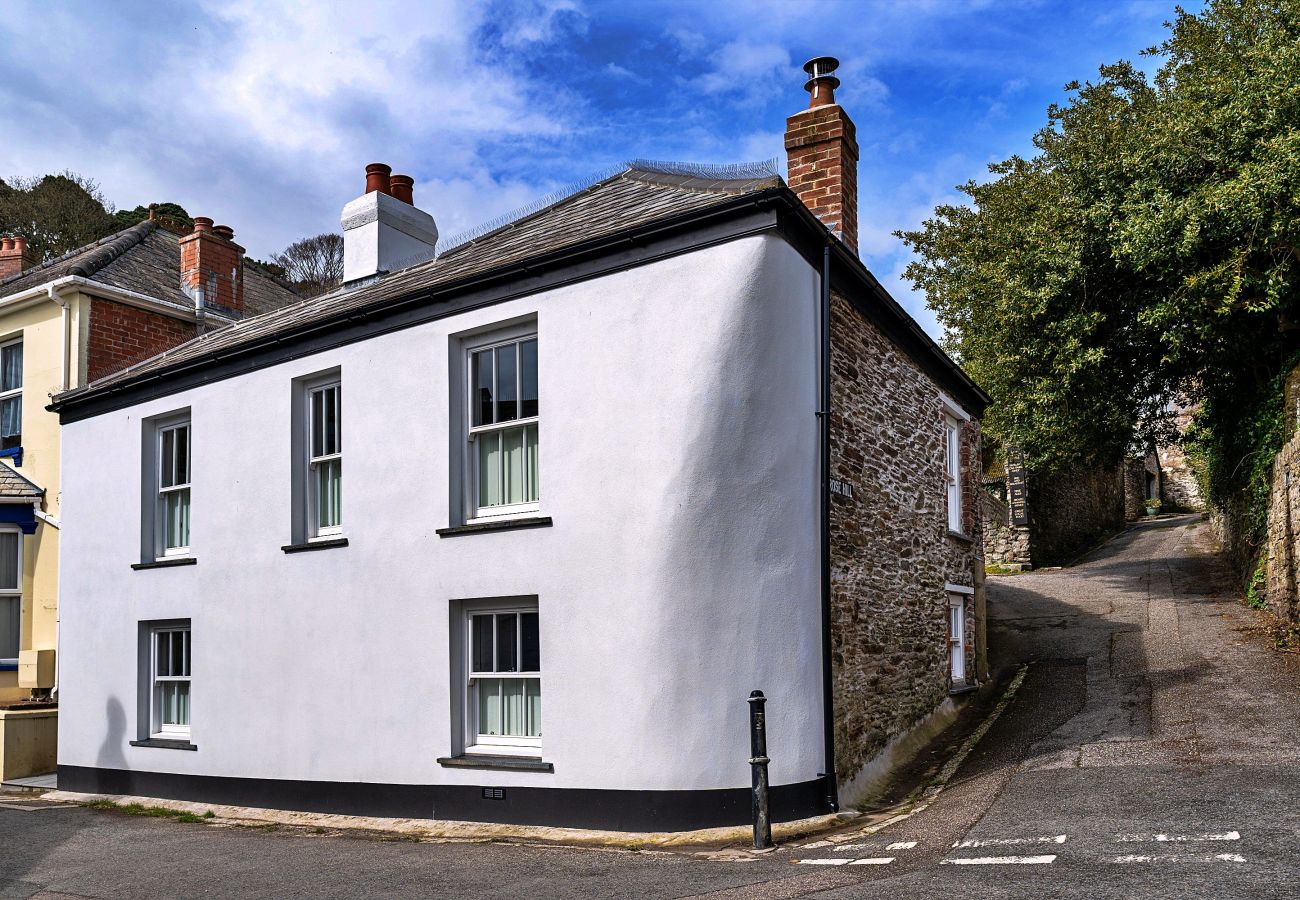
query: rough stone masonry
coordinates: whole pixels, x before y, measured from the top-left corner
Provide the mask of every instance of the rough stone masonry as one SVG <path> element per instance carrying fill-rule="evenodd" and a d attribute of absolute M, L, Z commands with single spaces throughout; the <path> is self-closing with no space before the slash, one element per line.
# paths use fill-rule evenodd
<path fill-rule="evenodd" d="M 833 295 L 831 321 L 832 370 L 831 477 L 854 484 L 853 497 L 831 496 L 832 656 L 837 776 L 845 784 L 893 739 L 907 733 L 949 696 L 947 584 L 977 585 L 976 568 L 980 569 L 979 420 L 971 419 L 960 434 L 964 536 L 948 532 L 945 485 L 944 414 L 938 386 L 904 353 L 839 295 Z M 975 597 L 966 597 L 967 671 L 974 674 L 977 666 Z"/>

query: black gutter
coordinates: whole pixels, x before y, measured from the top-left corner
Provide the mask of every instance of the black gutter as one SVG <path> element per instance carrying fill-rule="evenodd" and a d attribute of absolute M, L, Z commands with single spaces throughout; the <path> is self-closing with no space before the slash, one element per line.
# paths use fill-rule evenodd
<path fill-rule="evenodd" d="M 831 341 L 831 242 L 824 243 L 821 275 L 819 376 L 820 386 L 819 410 L 820 490 L 819 506 L 820 522 L 820 559 L 822 679 L 823 707 L 824 769 L 827 805 L 832 812 L 839 809 L 835 745 L 832 648 L 830 481 Z"/>

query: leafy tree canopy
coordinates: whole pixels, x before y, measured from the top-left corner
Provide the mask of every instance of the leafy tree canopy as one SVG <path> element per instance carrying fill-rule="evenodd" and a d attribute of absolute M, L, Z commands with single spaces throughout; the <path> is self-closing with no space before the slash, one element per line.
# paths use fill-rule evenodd
<path fill-rule="evenodd" d="M 28 237 L 28 248 L 42 259 L 50 259 L 98 239 L 118 229 L 107 203 L 96 182 L 73 172 L 67 171 L 60 174 L 29 178 L 15 178 L 8 183 L 0 182 L 0 232 L 13 232 Z"/>
<path fill-rule="evenodd" d="M 985 424 L 992 435 L 1021 444 L 1033 463 L 1113 462 L 1136 437 L 1157 427 L 1165 400 L 1177 392 L 1204 400 L 1217 418 L 1206 426 L 1226 435 L 1238 411 L 1232 397 L 1259 394 L 1300 346 L 1300 192 L 1300 0 L 1212 0 L 1200 15 L 1178 10 L 1163 44 L 1144 53 L 1161 61 L 1153 80 L 1127 61 L 1102 67 L 1096 82 L 1068 84 L 1069 102 L 1051 107 L 1031 158 L 1014 157 L 991 167 L 991 180 L 960 186 L 970 204 L 943 206 L 918 230 L 899 234 L 918 256 L 905 273 L 926 294 L 946 330 L 948 347 L 995 399 Z"/>
<path fill-rule="evenodd" d="M 184 208 L 178 204 L 172 203 L 153 203 L 155 218 L 186 232 L 193 229 L 193 219 Z M 149 207 L 137 205 L 134 209 L 117 211 L 115 218 L 119 228 L 129 227 L 149 218 Z"/>

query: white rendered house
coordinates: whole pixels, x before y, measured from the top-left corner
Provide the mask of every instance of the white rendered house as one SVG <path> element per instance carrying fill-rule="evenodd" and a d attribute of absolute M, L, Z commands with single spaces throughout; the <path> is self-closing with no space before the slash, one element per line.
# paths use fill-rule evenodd
<path fill-rule="evenodd" d="M 821 355 L 831 293 L 874 297 L 880 286 L 774 173 L 757 167 L 708 170 L 636 163 L 511 222 L 450 247 L 411 254 L 410 240 L 437 233 L 385 191 L 386 167 L 368 172 L 374 200 L 349 204 L 346 240 L 376 242 L 388 227 L 404 232 L 399 260 L 378 244 L 349 250 L 351 280 L 336 292 L 211 333 L 117 375 L 55 399 L 64 437 L 64 466 L 64 584 L 60 788 L 347 813 L 662 831 L 748 821 L 748 693 L 766 692 L 774 817 L 791 819 L 833 809 L 837 785 L 831 722 L 831 581 L 823 557 L 828 504 Z M 915 375 L 925 462 L 916 514 L 940 541 L 953 522 L 955 430 L 977 421 L 987 399 L 932 343 L 912 352 L 918 332 L 899 308 L 879 302 L 868 315 Z M 939 555 L 922 573 L 936 613 L 935 676 L 937 697 L 966 682 L 973 557 Z"/>

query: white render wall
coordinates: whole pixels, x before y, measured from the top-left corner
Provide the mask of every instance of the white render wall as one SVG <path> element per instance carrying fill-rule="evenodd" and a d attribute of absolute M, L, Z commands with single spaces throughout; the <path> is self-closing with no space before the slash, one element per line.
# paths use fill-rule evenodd
<path fill-rule="evenodd" d="M 745 787 L 750 783 L 746 696 L 755 687 L 767 692 L 772 784 L 812 781 L 823 768 L 817 500 L 817 273 L 780 238 L 749 238 L 371 339 L 64 426 L 59 763 L 65 765 L 240 777 L 423 784 L 484 784 L 658 790 Z M 540 340 L 541 510 L 554 527 L 438 538 L 434 530 L 449 525 L 448 335 L 536 313 Z M 434 761 L 452 752 L 448 603 L 453 599 L 533 594 L 539 597 L 543 677 L 543 751 L 554 773 L 448 770 Z M 345 548 L 285 555 L 290 538 L 290 380 L 337 366 L 343 374 Z M 188 407 L 192 409 L 194 566 L 139 571 L 141 419 Z M 138 622 L 189 617 L 193 624 L 192 738 L 199 752 L 135 747 Z"/>

